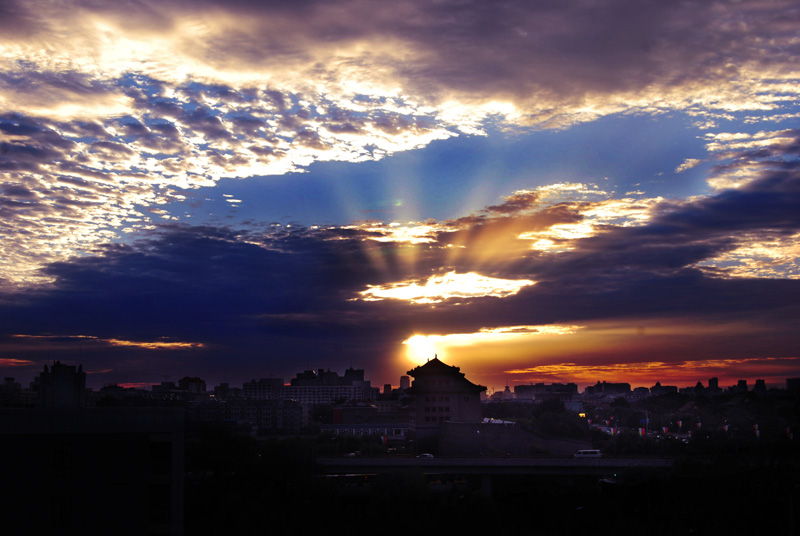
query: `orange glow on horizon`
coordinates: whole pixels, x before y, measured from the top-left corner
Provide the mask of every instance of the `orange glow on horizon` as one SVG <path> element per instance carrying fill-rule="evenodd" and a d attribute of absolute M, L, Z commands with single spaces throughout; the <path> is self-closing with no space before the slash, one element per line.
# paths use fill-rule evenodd
<path fill-rule="evenodd" d="M 9 358 L 0 358 L 0 366 L 5 367 L 18 367 L 32 365 L 35 363 L 29 360 Z"/>
<path fill-rule="evenodd" d="M 426 335 L 417 334 L 404 341 L 406 359 L 417 365 L 422 364 L 437 355 L 445 361 L 452 356 L 471 361 L 468 356 L 472 353 L 472 348 L 480 348 L 485 352 L 488 347 L 492 347 L 524 343 L 534 336 L 540 341 L 574 333 L 583 327 L 576 326 L 542 325 L 544 326 L 512 326 L 489 328 L 484 328 L 474 333 L 459 333 L 440 335 L 436 334 Z"/>
<path fill-rule="evenodd" d="M 127 389 L 131 388 L 136 389 L 148 389 L 155 385 L 151 382 L 126 382 L 117 384 L 120 387 Z"/>
<path fill-rule="evenodd" d="M 114 346 L 130 346 L 148 349 L 180 349 L 201 348 L 205 347 L 202 343 L 184 342 L 168 342 L 160 341 L 150 342 L 132 341 L 113 339 L 106 339 L 107 342 Z"/>
<path fill-rule="evenodd" d="M 633 387 L 652 387 L 657 381 L 664 385 L 674 385 L 680 387 L 694 387 L 699 381 L 707 388 L 709 378 L 717 377 L 723 389 L 744 378 L 751 387 L 756 379 L 764 379 L 771 384 L 784 384 L 786 378 L 796 373 L 800 358 L 796 357 L 757 357 L 742 359 L 713 359 L 679 362 L 664 362 L 660 361 L 585 365 L 574 363 L 565 363 L 532 367 L 528 369 L 507 370 L 503 373 L 511 376 L 513 384 L 544 383 L 563 383 L 570 382 L 585 386 L 604 381 L 612 383 L 629 383 Z"/>
<path fill-rule="evenodd" d="M 205 344 L 197 342 L 183 342 L 177 341 L 171 342 L 166 340 L 150 341 L 133 341 L 121 339 L 107 338 L 109 339 L 86 335 L 51 335 L 53 334 L 41 335 L 15 334 L 12 338 L 47 341 L 60 343 L 74 341 L 85 341 L 93 343 L 105 343 L 115 346 L 126 346 L 143 348 L 148 349 L 185 349 L 204 348 Z"/>
<path fill-rule="evenodd" d="M 758 355 L 743 347 L 730 335 L 748 333 L 756 338 L 760 335 L 768 336 L 768 328 L 750 325 L 745 327 L 737 323 L 703 325 L 692 321 L 672 319 L 651 320 L 646 323 L 636 324 L 623 321 L 588 324 L 584 326 L 512 326 L 496 328 L 485 328 L 473 333 L 416 335 L 404 341 L 404 360 L 418 366 L 436 355 L 450 365 L 459 366 L 471 381 L 495 388 L 532 383 L 575 383 L 582 387 L 604 381 L 615 383 L 630 383 L 632 387 L 652 387 L 656 382 L 680 387 L 695 386 L 699 380 L 706 386 L 709 378 L 717 377 L 723 389 L 745 378 L 750 386 L 759 378 L 771 385 L 784 385 L 786 378 L 799 376 L 800 357 L 791 355 L 775 356 Z M 709 340 L 724 341 L 708 346 Z"/>

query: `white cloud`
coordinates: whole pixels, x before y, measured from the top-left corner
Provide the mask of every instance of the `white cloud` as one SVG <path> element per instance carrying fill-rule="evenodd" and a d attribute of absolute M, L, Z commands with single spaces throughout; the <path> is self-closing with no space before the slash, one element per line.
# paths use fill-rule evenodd
<path fill-rule="evenodd" d="M 510 280 L 486 277 L 475 273 L 458 274 L 454 271 L 441 276 L 431 276 L 422 286 L 415 281 L 395 283 L 386 285 L 371 285 L 360 293 L 364 301 L 378 301 L 388 299 L 397 299 L 419 304 L 432 304 L 451 299 L 485 297 L 489 296 L 498 297 L 506 297 L 518 293 L 523 287 L 535 284 L 532 280 Z"/>

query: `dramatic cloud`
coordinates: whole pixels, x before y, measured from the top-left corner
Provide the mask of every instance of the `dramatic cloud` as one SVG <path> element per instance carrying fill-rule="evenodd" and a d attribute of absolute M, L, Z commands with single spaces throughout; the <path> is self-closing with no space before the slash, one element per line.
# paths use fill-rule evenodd
<path fill-rule="evenodd" d="M 503 297 L 515 294 L 523 287 L 535 284 L 532 280 L 507 280 L 487 277 L 472 273 L 460 274 L 450 272 L 441 276 L 434 276 L 428 279 L 423 285 L 419 285 L 415 282 L 403 283 L 381 286 L 371 286 L 366 290 L 360 293 L 365 301 L 377 301 L 385 299 L 394 299 L 407 300 L 413 303 L 437 303 L 442 301 L 463 298 L 488 296 Z"/>
<path fill-rule="evenodd" d="M 482 133 L 484 121 L 493 117 L 506 125 L 563 126 L 613 113 L 685 111 L 709 121 L 737 111 L 771 112 L 796 99 L 798 47 L 791 21 L 799 15 L 790 4 L 770 2 L 582 2 L 579 6 L 534 2 L 509 2 L 488 6 L 482 2 L 410 2 L 388 6 L 363 1 L 303 2 L 290 8 L 281 2 L 116 2 L 112 5 L 80 0 L 57 4 L 34 1 L 4 3 L 0 55 L 0 102 L 6 112 L 1 121 L 2 166 L 18 195 L 4 201 L 4 228 L 16 238 L 3 244 L 3 271 L 8 282 L 19 284 L 42 282 L 34 273 L 39 266 L 90 249 L 122 232 L 146 227 L 155 207 L 183 197 L 186 190 L 212 185 L 221 178 L 279 174 L 299 170 L 316 161 L 364 161 L 415 148 L 462 133 Z"/>
<path fill-rule="evenodd" d="M 513 213 L 486 209 L 480 217 L 425 225 L 434 241 L 398 240 L 392 229 L 276 227 L 264 232 L 164 224 L 146 238 L 125 246 L 109 247 L 96 256 L 52 264 L 43 275 L 56 281 L 52 289 L 26 292 L 1 308 L 4 324 L 11 333 L 27 333 L 27 339 L 69 339 L 87 349 L 103 341 L 108 347 L 158 348 L 187 351 L 175 361 L 151 361 L 147 367 L 196 367 L 214 374 L 208 355 L 226 355 L 224 367 L 239 371 L 259 364 L 287 372 L 302 366 L 295 356 L 322 352 L 330 363 L 370 362 L 370 367 L 387 375 L 426 353 L 452 354 L 472 369 L 498 381 L 489 369 L 538 363 L 545 367 L 537 379 L 566 359 L 592 359 L 571 369 L 583 379 L 592 371 L 624 371 L 641 361 L 642 351 L 665 363 L 669 353 L 678 352 L 687 372 L 690 363 L 724 355 L 748 360 L 747 351 L 759 352 L 759 358 L 789 358 L 797 337 L 790 328 L 796 317 L 800 287 L 789 278 L 739 279 L 713 263 L 721 254 L 741 248 L 736 237 L 778 232 L 797 233 L 798 220 L 790 215 L 800 210 L 796 177 L 769 175 L 742 187 L 697 200 L 652 203 L 644 219 L 641 211 L 621 211 L 617 216 L 634 222 L 598 223 L 591 234 L 569 238 L 569 247 L 550 251 L 530 246 L 530 240 L 517 234 L 522 228 L 560 233 L 558 220 L 537 218 L 553 209 L 546 204 Z M 514 253 L 487 261 L 484 229 L 496 225 Z M 583 201 L 570 208 L 578 214 L 594 212 L 607 203 Z M 26 332 L 46 315 L 49 335 Z M 446 239 L 455 233 L 463 233 L 456 258 Z M 489 276 L 473 271 L 478 266 L 493 268 Z M 427 285 L 408 285 L 408 280 L 428 281 Z M 451 270 L 446 276 L 435 275 L 445 267 Z M 75 337 L 91 325 L 91 334 Z M 31 348 L 18 354 L 25 360 Z"/>
<path fill-rule="evenodd" d="M 792 3 L 757 0 L 705 2 L 678 1 L 484 2 L 469 0 L 383 4 L 364 0 L 269 2 L 14 0 L 0 4 L 0 309 L 5 367 L 38 366 L 46 349 L 82 357 L 92 371 L 114 371 L 110 381 L 149 381 L 157 368 L 251 375 L 261 366 L 290 372 L 322 357 L 332 365 L 367 364 L 389 380 L 407 365 L 404 349 L 413 341 L 446 345 L 466 337 L 459 357 L 496 383 L 501 372 L 574 362 L 573 372 L 631 371 L 632 363 L 671 363 L 670 356 L 634 357 L 635 353 L 679 351 L 682 370 L 725 357 L 716 350 L 722 346 L 740 361 L 795 366 L 797 341 L 785 327 L 797 318 L 800 228 L 798 7 Z M 647 326 L 651 342 L 616 336 L 618 326 Z M 720 345 L 715 323 L 740 329 Z M 486 150 L 476 157 L 467 141 L 486 138 Z M 678 339 L 696 322 L 689 349 Z M 646 120 L 658 125 L 638 135 Z"/>

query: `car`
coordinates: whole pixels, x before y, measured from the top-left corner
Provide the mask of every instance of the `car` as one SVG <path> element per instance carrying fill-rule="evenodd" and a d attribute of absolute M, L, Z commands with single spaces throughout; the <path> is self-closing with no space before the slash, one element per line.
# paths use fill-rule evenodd
<path fill-rule="evenodd" d="M 600 450 L 592 449 L 585 449 L 583 450 L 578 450 L 574 455 L 575 458 L 599 458 L 603 456 Z"/>
<path fill-rule="evenodd" d="M 417 455 L 417 458 L 434 458 L 434 455 L 429 453 L 424 453 Z"/>

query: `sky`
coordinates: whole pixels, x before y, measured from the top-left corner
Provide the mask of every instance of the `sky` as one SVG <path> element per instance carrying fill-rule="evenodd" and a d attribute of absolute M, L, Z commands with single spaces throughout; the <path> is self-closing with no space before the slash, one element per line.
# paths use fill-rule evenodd
<path fill-rule="evenodd" d="M 363 368 L 373 385 L 398 384 L 401 375 L 436 355 L 490 390 L 522 384 L 606 381 L 687 386 L 717 376 L 722 386 L 760 379 L 780 388 L 800 371 L 800 5 L 780 0 L 695 1 L 648 0 L 498 1 L 459 0 L 379 2 L 364 0 L 118 0 L 3 0 L 0 11 L 0 373 L 28 382 L 49 362 L 81 363 L 93 388 L 113 383 L 140 387 L 200 375 L 210 386 L 268 377 L 289 379 L 301 370 Z"/>

